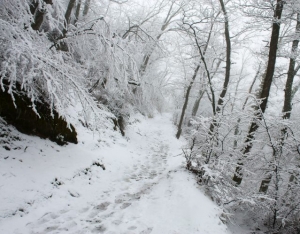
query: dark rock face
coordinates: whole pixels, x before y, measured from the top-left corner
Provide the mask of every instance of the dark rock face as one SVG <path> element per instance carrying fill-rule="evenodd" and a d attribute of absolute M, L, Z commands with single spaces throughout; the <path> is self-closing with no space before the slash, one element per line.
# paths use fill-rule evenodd
<path fill-rule="evenodd" d="M 39 113 L 40 117 L 33 111 L 32 106 L 31 100 L 25 95 L 19 94 L 14 95 L 16 107 L 15 107 L 11 96 L 6 92 L 0 91 L 0 116 L 2 116 L 8 124 L 15 126 L 19 131 L 25 134 L 38 136 L 42 138 L 48 138 L 53 141 L 60 145 L 64 145 L 68 142 L 77 144 L 77 133 L 75 129 L 72 125 L 68 128 L 66 121 L 60 117 L 56 111 L 53 111 L 53 116 L 51 116 L 50 105 L 44 102 L 35 102 L 37 112 Z"/>

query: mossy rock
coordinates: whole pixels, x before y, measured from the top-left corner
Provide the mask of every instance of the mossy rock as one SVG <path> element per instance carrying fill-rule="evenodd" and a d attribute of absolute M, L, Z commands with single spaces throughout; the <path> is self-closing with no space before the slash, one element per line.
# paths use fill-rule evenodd
<path fill-rule="evenodd" d="M 49 105 L 45 102 L 35 102 L 36 109 L 40 116 L 39 116 L 33 111 L 32 106 L 31 100 L 24 94 L 16 94 L 14 95 L 16 107 L 14 105 L 11 95 L 6 92 L 0 91 L 0 115 L 5 119 L 7 123 L 12 125 L 16 127 L 19 131 L 25 134 L 38 136 L 42 138 L 48 138 L 53 141 L 60 145 L 64 145 L 68 142 L 77 144 L 77 133 L 75 129 L 71 124 L 69 129 L 67 122 L 59 116 L 57 112 L 53 110 L 53 116 L 52 118 Z"/>

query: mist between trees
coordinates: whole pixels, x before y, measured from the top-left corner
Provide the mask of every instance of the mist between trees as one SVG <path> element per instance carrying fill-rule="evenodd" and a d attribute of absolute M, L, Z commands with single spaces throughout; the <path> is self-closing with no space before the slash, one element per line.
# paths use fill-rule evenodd
<path fill-rule="evenodd" d="M 2 96 L 9 94 L 10 98 L 3 98 L 0 104 L 0 115 L 8 118 L 4 110 L 9 103 L 22 112 L 26 112 L 19 101 L 23 99 L 39 119 L 46 114 L 39 113 L 39 106 L 47 106 L 46 115 L 64 120 L 73 132 L 70 109 L 78 108 L 78 117 L 84 126 L 97 130 L 108 127 L 110 122 L 124 134 L 127 118 L 135 111 L 151 117 L 158 112 L 172 111 L 177 131 L 176 138 L 185 137 L 188 143 L 183 150 L 187 169 L 194 173 L 198 182 L 206 191 L 224 210 L 224 222 L 246 224 L 253 229 L 271 233 L 299 233 L 300 229 L 300 150 L 299 99 L 298 90 L 300 86 L 299 72 L 300 64 L 298 48 L 300 33 L 300 2 L 296 0 L 245 0 L 160 0 L 156 1 L 120 0 L 66 0 L 62 1 L 48 0 L 1 0 L 0 9 L 0 60 L 1 64 L 0 83 Z"/>

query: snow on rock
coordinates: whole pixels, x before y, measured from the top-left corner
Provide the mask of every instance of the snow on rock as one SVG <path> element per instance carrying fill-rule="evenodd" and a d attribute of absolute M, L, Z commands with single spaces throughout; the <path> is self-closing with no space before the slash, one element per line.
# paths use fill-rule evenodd
<path fill-rule="evenodd" d="M 10 150 L 0 147 L 0 233 L 89 233 L 168 234 L 190 234 L 195 233 L 210 234 L 229 234 L 228 228 L 219 219 L 222 211 L 207 197 L 199 189 L 192 175 L 184 169 L 184 158 L 180 155 L 183 142 L 175 138 L 175 130 L 170 121 L 170 115 L 164 114 L 151 119 L 145 119 L 139 115 L 131 119 L 126 131 L 126 137 L 121 137 L 117 132 L 107 131 L 99 133 L 91 132 L 77 125 L 79 143 L 61 147 L 49 141 L 21 134 L 14 130 L 9 133 L 18 136 Z"/>

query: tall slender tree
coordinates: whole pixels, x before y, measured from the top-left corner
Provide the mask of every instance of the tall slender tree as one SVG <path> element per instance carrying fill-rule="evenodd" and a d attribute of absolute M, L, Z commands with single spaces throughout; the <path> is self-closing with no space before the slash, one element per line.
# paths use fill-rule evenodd
<path fill-rule="evenodd" d="M 295 34 L 295 38 L 292 43 L 289 65 L 285 87 L 284 104 L 282 112 L 283 112 L 283 119 L 290 119 L 292 108 L 292 91 L 294 78 L 296 74 L 296 70 L 295 69 L 297 53 L 299 43 L 300 27 L 300 13 L 298 13 L 297 16 L 297 20 Z M 268 190 L 273 174 L 273 170 L 270 170 L 262 181 L 259 190 L 259 192 L 266 193 Z M 277 146 L 276 150 L 273 151 L 273 154 L 277 154 L 280 155 L 282 152 L 282 147 L 283 147 L 287 132 L 287 127 L 284 127 L 281 131 L 281 136 L 278 142 L 279 142 L 278 146 Z"/>
<path fill-rule="evenodd" d="M 285 2 L 284 0 L 277 0 L 274 12 L 271 37 L 269 51 L 268 62 L 265 76 L 263 80 L 262 89 L 259 98 L 261 99 L 261 103 L 256 107 L 261 111 L 258 111 L 250 126 L 245 142 L 245 146 L 242 150 L 243 157 L 247 157 L 253 146 L 253 141 L 255 137 L 255 133 L 259 126 L 258 121 L 262 119 L 262 115 L 265 113 L 267 106 L 271 86 L 273 79 L 276 61 L 277 55 L 278 43 L 280 31 L 281 18 L 283 9 Z M 243 158 L 240 158 L 235 169 L 235 174 L 234 172 L 233 180 L 237 185 L 241 184 L 243 177 L 242 171 L 243 165 Z"/>
<path fill-rule="evenodd" d="M 194 74 L 187 89 L 186 96 L 185 94 L 185 99 L 181 114 L 179 123 L 177 127 L 178 129 L 177 128 L 176 138 L 179 139 L 182 132 L 182 126 L 185 113 L 188 103 L 190 92 L 193 85 L 198 72 L 201 64 L 202 63 L 204 67 L 206 75 L 208 79 L 210 86 L 212 94 L 212 107 L 214 115 L 215 113 L 215 97 L 214 92 L 212 87 L 210 71 L 209 71 L 207 63 L 205 59 L 205 55 L 212 35 L 212 33 L 214 22 L 212 22 L 211 25 L 207 40 L 205 44 L 204 50 L 202 51 L 200 44 L 198 40 L 197 34 L 193 24 L 184 23 L 184 24 L 188 25 L 189 29 L 191 29 L 193 38 L 195 41 L 196 46 L 200 55 L 201 63 L 198 64 L 195 70 L 194 69 Z"/>

